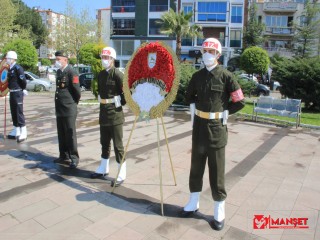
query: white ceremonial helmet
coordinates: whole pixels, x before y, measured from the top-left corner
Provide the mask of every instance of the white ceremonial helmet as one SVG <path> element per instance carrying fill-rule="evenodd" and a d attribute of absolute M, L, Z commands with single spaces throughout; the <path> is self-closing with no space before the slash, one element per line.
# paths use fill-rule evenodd
<path fill-rule="evenodd" d="M 202 51 L 204 48 L 213 49 L 214 49 L 220 53 L 218 54 L 222 54 L 222 48 L 221 44 L 219 40 L 215 38 L 207 38 L 202 44 Z"/>
<path fill-rule="evenodd" d="M 115 49 L 114 49 L 111 47 L 106 47 L 102 49 L 100 57 L 101 56 L 109 56 L 113 58 L 114 59 L 116 59 L 116 53 Z"/>
<path fill-rule="evenodd" d="M 6 55 L 6 58 L 15 59 L 16 61 L 17 57 L 17 53 L 14 51 L 8 51 Z"/>

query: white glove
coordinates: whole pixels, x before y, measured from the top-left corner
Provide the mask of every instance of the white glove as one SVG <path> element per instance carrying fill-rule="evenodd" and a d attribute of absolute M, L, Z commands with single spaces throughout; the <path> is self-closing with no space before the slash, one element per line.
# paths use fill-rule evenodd
<path fill-rule="evenodd" d="M 98 96 L 98 102 L 100 103 L 101 102 L 101 98 L 99 94 Z"/>
<path fill-rule="evenodd" d="M 28 94 L 28 92 L 25 88 L 23 91 L 24 96 L 27 96 Z"/>
<path fill-rule="evenodd" d="M 117 107 L 115 108 L 121 107 L 121 98 L 118 94 L 118 96 L 114 96 L 115 107 Z"/>
<path fill-rule="evenodd" d="M 190 106 L 191 121 L 191 125 L 193 126 L 195 111 L 195 103 L 191 103 Z"/>

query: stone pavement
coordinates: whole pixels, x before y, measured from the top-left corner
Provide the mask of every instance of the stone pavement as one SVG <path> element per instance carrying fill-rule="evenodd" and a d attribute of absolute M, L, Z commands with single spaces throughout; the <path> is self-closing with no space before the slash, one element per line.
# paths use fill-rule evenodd
<path fill-rule="evenodd" d="M 203 190 L 200 202 L 200 211 L 192 218 L 185 219 L 179 218 L 178 213 L 187 201 L 189 196 L 188 181 L 191 147 L 191 128 L 188 114 L 183 111 L 166 111 L 164 119 L 177 185 L 175 185 L 161 121 L 159 121 L 161 169 L 159 165 L 157 131 L 157 121 L 139 122 L 133 131 L 127 154 L 127 178 L 124 184 L 111 194 L 110 180 L 93 180 L 89 178 L 90 172 L 98 166 L 100 158 L 100 152 L 98 116 L 99 110 L 98 105 L 79 105 L 79 114 L 77 122 L 78 143 L 81 160 L 79 168 L 70 171 L 66 165 L 59 165 L 52 162 L 58 153 L 53 97 L 53 93 L 31 93 L 25 99 L 25 110 L 28 132 L 28 140 L 19 144 L 12 140 L 3 140 L 4 118 L 4 97 L 0 99 L 0 240 L 18 240 L 22 239 L 35 240 L 84 240 L 107 239 L 127 240 L 144 239 L 149 240 L 172 239 L 213 239 L 240 240 L 244 239 L 303 240 L 320 239 L 320 222 L 319 218 L 320 202 L 320 132 L 302 129 L 284 128 L 258 123 L 237 121 L 232 118 L 228 124 L 229 134 L 229 142 L 227 147 L 226 180 L 228 195 L 226 202 L 226 227 L 219 232 L 213 230 L 209 223 L 213 218 L 213 201 L 211 197 L 207 172 L 205 173 Z M 127 144 L 129 135 L 133 127 L 134 117 L 130 110 L 125 109 L 126 122 L 124 126 L 124 144 Z M 117 166 L 112 152 L 110 171 L 110 179 L 116 175 Z M 161 215 L 160 170 L 162 176 L 163 190 L 164 216 Z M 7 132 L 11 131 L 10 110 L 7 102 Z M 83 98 L 91 98 L 91 93 L 84 93 Z M 289 229 L 296 223 L 296 229 Z"/>

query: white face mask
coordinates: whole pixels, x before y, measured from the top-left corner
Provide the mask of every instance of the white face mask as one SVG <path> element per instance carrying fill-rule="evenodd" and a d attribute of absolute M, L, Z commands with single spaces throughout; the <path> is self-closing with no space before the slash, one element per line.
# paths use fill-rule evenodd
<path fill-rule="evenodd" d="M 101 60 L 102 64 L 102 67 L 106 69 L 110 68 L 111 64 L 111 60 L 107 60 L 103 59 Z"/>
<path fill-rule="evenodd" d="M 61 69 L 62 67 L 62 63 L 60 61 L 56 61 L 55 63 L 55 67 Z"/>
<path fill-rule="evenodd" d="M 13 60 L 14 59 L 8 58 L 7 57 L 6 62 L 9 66 L 10 65 L 12 64 Z"/>
<path fill-rule="evenodd" d="M 215 61 L 215 60 L 217 57 L 217 55 L 211 54 L 207 52 L 205 53 L 204 53 L 202 57 L 203 61 L 206 66 L 210 66 L 214 65 Z"/>

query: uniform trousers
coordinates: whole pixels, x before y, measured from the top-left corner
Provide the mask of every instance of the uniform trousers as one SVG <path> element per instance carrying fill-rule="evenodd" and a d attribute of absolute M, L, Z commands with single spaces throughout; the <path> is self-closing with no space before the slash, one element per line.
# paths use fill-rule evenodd
<path fill-rule="evenodd" d="M 23 100 L 24 96 L 23 91 L 18 91 L 14 92 L 10 92 L 10 107 L 13 124 L 16 127 L 24 127 L 25 125 L 25 118 L 23 112 Z"/>
<path fill-rule="evenodd" d="M 56 117 L 59 146 L 60 158 L 65 158 L 70 159 L 74 162 L 78 162 L 79 160 L 79 156 L 77 148 L 77 144 L 76 125 L 76 116 L 71 116 L 67 117 Z"/>
<path fill-rule="evenodd" d="M 225 147 L 217 148 L 199 146 L 197 142 L 193 141 L 192 145 L 192 149 L 191 166 L 189 180 L 189 186 L 190 192 L 201 192 L 203 185 L 203 177 L 207 160 L 208 160 L 209 176 L 212 198 L 213 196 L 214 201 L 224 201 L 227 195 L 225 188 Z"/>
<path fill-rule="evenodd" d="M 111 150 L 111 140 L 113 140 L 113 145 L 115 153 L 116 160 L 119 164 L 120 163 L 123 157 L 124 153 L 123 140 L 122 142 L 123 134 L 123 124 L 117 124 L 119 125 L 109 126 L 104 126 L 100 125 L 100 141 L 102 148 L 102 152 L 101 157 L 107 159 L 109 159 Z"/>

